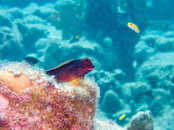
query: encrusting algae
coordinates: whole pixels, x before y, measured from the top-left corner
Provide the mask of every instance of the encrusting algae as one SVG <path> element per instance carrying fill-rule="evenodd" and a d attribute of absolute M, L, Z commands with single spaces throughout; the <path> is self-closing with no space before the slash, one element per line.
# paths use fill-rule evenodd
<path fill-rule="evenodd" d="M 0 71 L 0 99 L 1 103 L 0 110 L 0 129 L 48 129 L 55 130 L 59 129 L 66 130 L 75 130 L 73 129 L 82 130 L 89 130 L 93 128 L 93 120 L 96 109 L 98 92 L 98 88 L 96 84 L 92 81 L 86 78 L 77 85 L 79 86 L 73 86 L 68 83 L 57 83 L 54 78 L 47 75 L 41 70 L 37 70 L 32 68 L 28 65 L 21 63 L 12 63 L 5 66 L 4 65 Z"/>

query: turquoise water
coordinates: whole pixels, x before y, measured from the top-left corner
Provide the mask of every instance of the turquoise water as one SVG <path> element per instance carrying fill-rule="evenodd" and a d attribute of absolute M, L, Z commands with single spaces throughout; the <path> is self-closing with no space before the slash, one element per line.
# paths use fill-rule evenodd
<path fill-rule="evenodd" d="M 113 121 L 121 126 L 127 125 L 133 116 L 140 111 L 144 111 L 149 110 L 153 119 L 154 130 L 174 130 L 174 67 L 174 17 L 173 0 L 102 0 L 98 1 L 92 0 L 23 0 L 1 0 L 0 5 L 0 63 L 3 64 L 8 62 L 17 61 L 21 62 L 25 57 L 32 57 L 38 60 L 37 66 L 46 70 L 54 67 L 70 59 L 81 59 L 87 57 L 91 59 L 95 69 L 86 76 L 93 77 L 100 87 L 100 95 L 97 118 L 105 118 Z M 139 29 L 139 33 L 127 26 L 130 22 L 136 25 Z M 121 120 L 118 119 L 122 114 L 126 114 L 125 118 Z"/>

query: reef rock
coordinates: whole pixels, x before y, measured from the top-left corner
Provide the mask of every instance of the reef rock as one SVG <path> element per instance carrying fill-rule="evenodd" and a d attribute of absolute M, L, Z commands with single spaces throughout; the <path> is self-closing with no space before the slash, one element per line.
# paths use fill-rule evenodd
<path fill-rule="evenodd" d="M 174 122 L 173 124 L 174 116 L 174 110 L 172 105 L 172 107 L 166 106 L 165 105 L 165 109 L 162 115 L 157 117 L 154 121 L 155 126 L 155 130 L 157 129 L 158 130 L 162 129 L 171 130 L 174 128 Z"/>
<path fill-rule="evenodd" d="M 156 43 L 157 49 L 161 52 L 167 52 L 174 51 L 174 38 L 164 37 L 160 37 L 157 41 L 157 45 Z"/>
<path fill-rule="evenodd" d="M 154 129 L 152 116 L 150 112 L 151 111 L 146 111 L 144 112 L 140 112 L 133 116 L 131 120 L 127 126 L 127 130 L 152 130 Z"/>
<path fill-rule="evenodd" d="M 112 114 L 116 112 L 122 108 L 123 106 L 122 100 L 120 100 L 119 96 L 112 90 L 108 90 L 105 95 L 103 99 L 102 104 L 103 110 L 107 112 L 107 113 L 111 113 Z"/>
<path fill-rule="evenodd" d="M 137 81 L 146 81 L 154 88 L 158 87 L 162 87 L 166 88 L 165 87 L 164 83 L 162 86 L 161 82 L 172 82 L 172 76 L 174 72 L 174 68 L 173 64 L 174 60 L 173 59 L 174 53 L 172 52 L 168 53 L 159 53 L 153 56 L 148 60 L 142 64 L 142 65 L 138 70 L 136 74 L 136 77 Z"/>
<path fill-rule="evenodd" d="M 12 60 L 20 60 L 25 53 L 24 51 L 23 44 L 21 42 L 21 36 L 17 29 L 15 28 L 17 27 L 10 28 L 6 26 L 1 26 L 0 29 L 0 55 L 1 59 Z"/>
<path fill-rule="evenodd" d="M 155 54 L 155 47 L 154 47 L 156 43 L 156 37 L 158 36 L 154 35 L 148 35 L 146 36 L 142 36 L 138 43 L 136 44 L 135 49 L 135 53 L 134 51 L 135 55 L 135 59 L 138 64 L 139 65 L 140 65 L 146 60 L 150 57 Z"/>
<path fill-rule="evenodd" d="M 125 130 L 125 128 L 121 127 L 114 122 L 110 120 L 111 121 L 107 120 L 102 120 L 96 119 L 95 122 L 95 128 L 94 126 L 95 130 Z"/>
<path fill-rule="evenodd" d="M 145 101 L 148 101 L 152 90 L 151 89 L 150 85 L 145 82 L 129 82 L 131 83 L 127 83 L 122 86 L 121 94 L 123 98 L 126 103 L 130 103 L 130 101 L 131 101 L 135 102 L 133 103 L 136 104 L 137 107 Z M 139 98 L 139 97 L 143 96 L 141 95 L 145 95 L 141 98 Z M 136 109 L 134 108 L 133 108 L 134 110 Z"/>
<path fill-rule="evenodd" d="M 68 83 L 57 83 L 52 77 L 48 77 L 42 70 L 33 69 L 28 65 L 21 63 L 12 63 L 2 67 L 0 71 L 0 99 L 1 103 L 0 110 L 0 129 L 50 129 L 54 130 L 61 129 L 91 129 L 93 126 L 93 120 L 96 108 L 96 101 L 98 94 L 98 89 L 96 84 L 88 79 L 84 79 L 78 86 L 73 86 Z"/>

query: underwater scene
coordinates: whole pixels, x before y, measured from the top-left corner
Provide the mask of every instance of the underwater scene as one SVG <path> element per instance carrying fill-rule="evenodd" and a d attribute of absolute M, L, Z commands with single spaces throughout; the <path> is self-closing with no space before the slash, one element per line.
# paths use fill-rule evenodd
<path fill-rule="evenodd" d="M 174 5 L 174 0 L 67 0 L 0 0 L 0 130 L 174 130 Z"/>

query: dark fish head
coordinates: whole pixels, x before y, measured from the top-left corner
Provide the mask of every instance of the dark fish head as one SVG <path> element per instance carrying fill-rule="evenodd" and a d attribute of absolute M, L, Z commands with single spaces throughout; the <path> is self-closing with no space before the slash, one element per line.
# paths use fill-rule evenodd
<path fill-rule="evenodd" d="M 93 70 L 94 67 L 90 59 L 88 58 L 84 58 L 86 59 L 81 59 L 80 62 L 80 66 L 78 70 L 78 74 L 80 77 L 83 76 L 89 72 Z"/>
<path fill-rule="evenodd" d="M 25 61 L 30 64 L 33 65 L 37 64 L 39 60 L 34 57 L 28 56 L 24 58 L 24 62 Z"/>
<path fill-rule="evenodd" d="M 88 58 L 83 59 L 79 60 L 81 61 L 81 65 L 83 65 L 81 67 L 89 70 L 93 70 L 94 67 L 90 59 Z"/>

